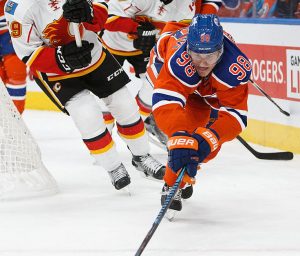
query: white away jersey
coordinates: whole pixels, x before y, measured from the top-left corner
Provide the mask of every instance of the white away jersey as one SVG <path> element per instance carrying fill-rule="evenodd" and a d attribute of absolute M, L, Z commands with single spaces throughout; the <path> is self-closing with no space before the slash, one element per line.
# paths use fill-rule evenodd
<path fill-rule="evenodd" d="M 66 0 L 8 0 L 5 6 L 5 14 L 6 18 L 9 23 L 9 28 L 14 48 L 19 58 L 23 60 L 29 67 L 44 47 L 55 47 L 66 44 L 74 40 L 74 33 L 71 24 L 64 19 L 62 15 L 63 12 L 62 7 Z M 102 52 L 102 45 L 99 41 L 96 33 L 86 29 L 81 23 L 80 28 L 81 39 L 94 44 L 94 47 L 92 51 L 92 61 L 90 66 L 99 60 Z M 48 76 L 55 75 L 47 72 L 45 72 Z M 45 60 L 45 67 L 47 64 L 47 60 Z"/>
<path fill-rule="evenodd" d="M 195 12 L 195 0 L 173 0 L 169 5 L 164 5 L 161 1 L 157 0 L 110 0 L 108 3 L 108 8 L 109 14 L 117 16 L 124 17 L 136 18 L 140 16 L 146 16 L 150 18 L 153 23 L 157 22 L 178 21 L 186 19 L 190 19 L 194 16 Z M 113 50 L 130 52 L 131 51 L 135 51 L 138 50 L 134 48 L 132 39 L 128 38 L 127 33 L 121 32 L 113 32 L 106 30 L 105 31 L 102 39 L 107 46 Z"/>

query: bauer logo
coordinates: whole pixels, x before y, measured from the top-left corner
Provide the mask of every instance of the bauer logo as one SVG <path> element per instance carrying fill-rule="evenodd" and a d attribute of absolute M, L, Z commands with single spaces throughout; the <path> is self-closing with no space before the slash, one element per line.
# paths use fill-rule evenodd
<path fill-rule="evenodd" d="M 12 1 L 8 1 L 5 8 L 5 12 L 10 14 L 13 15 L 14 15 L 16 9 L 18 5 L 18 4 Z"/>
<path fill-rule="evenodd" d="M 286 50 L 287 62 L 287 95 L 289 98 L 300 99 L 300 50 Z"/>

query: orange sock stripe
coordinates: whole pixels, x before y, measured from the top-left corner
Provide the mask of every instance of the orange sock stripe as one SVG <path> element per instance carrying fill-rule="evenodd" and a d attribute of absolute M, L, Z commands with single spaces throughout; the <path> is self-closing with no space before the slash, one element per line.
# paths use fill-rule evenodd
<path fill-rule="evenodd" d="M 112 143 L 112 138 L 110 134 L 107 129 L 106 129 L 104 133 L 103 133 L 98 136 L 91 139 L 83 139 L 83 140 L 87 147 L 91 152 L 101 150 L 105 148 Z"/>
<path fill-rule="evenodd" d="M 134 135 L 127 135 L 121 134 L 119 135 L 126 139 L 136 139 L 140 137 L 144 136 L 145 132 L 145 128 L 143 131 Z"/>

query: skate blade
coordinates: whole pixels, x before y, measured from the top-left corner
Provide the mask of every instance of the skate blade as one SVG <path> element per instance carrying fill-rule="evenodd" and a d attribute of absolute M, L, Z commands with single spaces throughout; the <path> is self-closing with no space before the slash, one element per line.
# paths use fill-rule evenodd
<path fill-rule="evenodd" d="M 126 187 L 121 190 L 125 190 L 123 191 L 125 192 L 129 195 L 127 196 L 132 196 L 131 191 L 129 188 L 129 185 L 126 186 Z"/>
<path fill-rule="evenodd" d="M 117 190 L 115 190 L 122 194 L 130 196 L 132 195 L 131 191 L 129 187 L 129 185 L 127 185 L 127 186 L 121 189 Z"/>
<path fill-rule="evenodd" d="M 168 209 L 166 213 L 166 215 L 165 215 L 168 220 L 168 221 L 173 222 L 175 218 L 177 215 L 178 211 L 172 209 Z"/>
<path fill-rule="evenodd" d="M 144 172 L 140 171 L 140 173 L 141 177 L 142 177 L 149 180 L 161 183 L 164 183 L 164 180 L 160 180 L 156 179 L 151 176 L 145 174 Z"/>

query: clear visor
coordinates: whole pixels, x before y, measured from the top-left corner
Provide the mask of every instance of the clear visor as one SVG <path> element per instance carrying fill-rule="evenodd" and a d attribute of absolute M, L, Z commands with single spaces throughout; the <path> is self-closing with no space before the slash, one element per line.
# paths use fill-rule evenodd
<path fill-rule="evenodd" d="M 223 46 L 221 49 L 212 53 L 202 54 L 194 52 L 190 50 L 188 50 L 188 53 L 190 56 L 194 65 L 206 64 L 211 65 L 216 64 L 221 56 L 223 52 Z"/>

